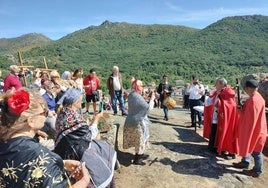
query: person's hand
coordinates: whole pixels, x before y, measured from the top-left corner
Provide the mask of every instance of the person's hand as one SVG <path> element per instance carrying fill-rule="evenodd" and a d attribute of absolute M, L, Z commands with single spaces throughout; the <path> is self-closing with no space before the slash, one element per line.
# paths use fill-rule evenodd
<path fill-rule="evenodd" d="M 70 172 L 74 171 L 77 167 L 81 164 L 80 161 L 74 160 L 63 160 L 65 169 Z"/>
<path fill-rule="evenodd" d="M 69 171 L 71 177 L 78 181 L 82 179 L 87 182 L 88 182 L 89 185 L 90 180 L 90 176 L 88 171 L 85 165 L 85 162 L 81 163 L 80 161 L 74 160 L 64 160 L 64 166 L 67 171 Z"/>
<path fill-rule="evenodd" d="M 45 139 L 48 138 L 47 132 L 46 134 L 44 131 L 38 130 L 37 133 L 37 135 Z"/>

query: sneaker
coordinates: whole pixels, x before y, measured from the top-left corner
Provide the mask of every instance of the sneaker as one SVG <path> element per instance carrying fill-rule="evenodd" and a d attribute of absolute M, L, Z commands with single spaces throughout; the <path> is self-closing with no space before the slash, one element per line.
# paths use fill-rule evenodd
<path fill-rule="evenodd" d="M 255 177 L 256 178 L 260 176 L 261 175 L 253 171 L 253 169 L 250 170 L 243 170 L 242 173 L 248 176 Z"/>
<path fill-rule="evenodd" d="M 250 166 L 241 162 L 235 163 L 234 161 L 233 166 L 234 168 L 241 169 L 248 169 L 249 167 Z"/>

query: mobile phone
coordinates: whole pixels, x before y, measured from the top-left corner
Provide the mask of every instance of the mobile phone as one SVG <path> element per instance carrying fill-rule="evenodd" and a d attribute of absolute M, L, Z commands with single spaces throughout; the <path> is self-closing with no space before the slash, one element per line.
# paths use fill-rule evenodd
<path fill-rule="evenodd" d="M 70 178 L 68 179 L 72 178 L 72 177 L 79 168 L 82 169 L 82 162 L 80 162 L 80 163 L 73 171 L 68 177 Z"/>

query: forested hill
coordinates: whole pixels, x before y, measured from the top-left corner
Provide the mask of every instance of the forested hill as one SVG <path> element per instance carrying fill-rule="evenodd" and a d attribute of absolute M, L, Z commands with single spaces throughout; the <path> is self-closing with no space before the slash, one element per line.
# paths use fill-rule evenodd
<path fill-rule="evenodd" d="M 168 74 L 171 81 L 182 79 L 189 82 L 191 75 L 198 74 L 201 80 L 205 83 L 212 83 L 217 76 L 225 76 L 230 82 L 234 82 L 236 77 L 241 77 L 248 73 L 268 72 L 268 16 L 254 15 L 256 16 L 247 16 L 227 17 L 201 30 L 181 26 L 161 25 L 143 25 L 124 23 L 114 23 L 106 21 L 99 26 L 93 26 L 77 31 L 47 45 L 34 48 L 23 52 L 23 57 L 26 64 L 32 64 L 38 67 L 42 66 L 42 59 L 45 55 L 50 68 L 56 68 L 62 71 L 69 69 L 83 68 L 85 72 L 94 67 L 104 83 L 111 70 L 113 65 L 118 65 L 125 79 L 125 84 L 130 77 L 135 76 L 139 77 L 147 83 L 154 81 L 159 82 L 163 74 Z"/>
<path fill-rule="evenodd" d="M 31 34 L 26 34 L 19 37 L 13 38 L 0 38 L 0 55 L 2 55 L 10 53 L 15 53 L 19 50 L 28 50 L 37 46 L 39 46 L 45 43 L 52 41 L 52 40 L 41 34 L 33 33 L 29 33 Z"/>

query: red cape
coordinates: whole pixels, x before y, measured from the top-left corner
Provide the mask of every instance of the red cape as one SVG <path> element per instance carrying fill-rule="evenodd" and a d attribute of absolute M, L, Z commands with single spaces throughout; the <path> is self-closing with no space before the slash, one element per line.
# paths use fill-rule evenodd
<path fill-rule="evenodd" d="M 218 108 L 218 122 L 216 135 L 215 142 L 215 147 L 217 147 L 218 154 L 219 153 L 223 151 L 227 151 L 230 153 L 236 153 L 237 151 L 237 147 L 236 136 L 237 125 L 238 115 L 236 110 L 235 93 L 230 87 L 226 87 L 219 95 Z M 206 106 L 204 109 L 204 130 L 203 135 L 204 137 L 209 139 L 210 134 L 211 130 L 212 118 L 214 105 L 209 105 L 211 106 Z"/>
<path fill-rule="evenodd" d="M 238 150 L 238 154 L 244 157 L 253 152 L 253 151 L 258 152 L 262 152 L 263 148 L 265 144 L 267 133 L 267 128 L 265 112 L 265 102 L 261 95 L 257 92 L 256 93 L 246 101 L 241 112 L 239 120 L 238 131 L 238 144 L 239 148 Z"/>

